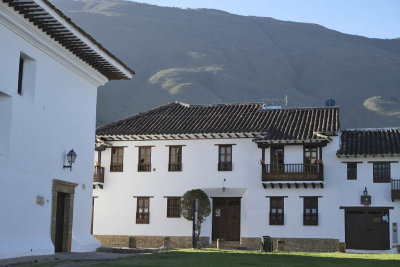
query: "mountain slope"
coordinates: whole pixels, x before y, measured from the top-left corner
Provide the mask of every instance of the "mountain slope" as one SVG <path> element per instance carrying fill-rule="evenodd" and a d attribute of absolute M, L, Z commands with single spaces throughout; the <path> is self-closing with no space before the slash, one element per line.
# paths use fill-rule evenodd
<path fill-rule="evenodd" d="M 341 121 L 343 127 L 376 127 L 400 125 L 400 40 L 378 40 L 344 34 L 315 24 L 297 23 L 265 18 L 239 16 L 216 10 L 169 8 L 116 0 L 89 0 L 83 1 L 53 0 L 54 4 L 79 25 L 137 72 L 132 81 L 111 82 L 99 89 L 97 113 L 99 125 L 176 100 L 189 103 L 260 102 L 264 99 L 281 98 L 287 93 L 290 106 L 322 106 L 327 98 L 334 98 L 341 109 Z"/>

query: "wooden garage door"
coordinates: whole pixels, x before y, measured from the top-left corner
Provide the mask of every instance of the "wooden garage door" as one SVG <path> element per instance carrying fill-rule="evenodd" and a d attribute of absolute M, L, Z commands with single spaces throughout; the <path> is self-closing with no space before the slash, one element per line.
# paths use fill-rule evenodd
<path fill-rule="evenodd" d="M 390 249 L 389 222 L 389 210 L 384 208 L 365 208 L 361 207 L 359 208 L 353 208 L 345 209 L 345 229 L 346 247 L 349 249 L 380 250 L 386 250 Z"/>
<path fill-rule="evenodd" d="M 214 241 L 218 239 L 218 238 L 222 238 L 228 241 L 240 241 L 240 210 L 241 198 L 214 198 L 213 203 L 212 240 Z"/>

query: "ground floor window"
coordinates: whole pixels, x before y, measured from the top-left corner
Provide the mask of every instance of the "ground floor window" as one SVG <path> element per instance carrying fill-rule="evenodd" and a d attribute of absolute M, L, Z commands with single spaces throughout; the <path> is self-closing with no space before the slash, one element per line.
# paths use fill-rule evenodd
<path fill-rule="evenodd" d="M 167 217 L 170 218 L 177 218 L 181 217 L 180 209 L 181 197 L 167 197 Z"/>
<path fill-rule="evenodd" d="M 149 224 L 149 219 L 150 215 L 149 208 L 149 197 L 138 197 L 137 200 L 136 224 Z"/>
<path fill-rule="evenodd" d="M 318 197 L 304 197 L 304 201 L 303 218 L 303 225 L 318 225 Z"/>
<path fill-rule="evenodd" d="M 284 225 L 284 198 L 282 197 L 270 197 L 270 207 L 269 224 L 272 225 Z"/>

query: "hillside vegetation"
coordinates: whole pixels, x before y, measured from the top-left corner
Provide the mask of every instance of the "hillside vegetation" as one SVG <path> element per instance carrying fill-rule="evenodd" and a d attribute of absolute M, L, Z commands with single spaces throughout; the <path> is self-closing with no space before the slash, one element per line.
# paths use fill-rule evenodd
<path fill-rule="evenodd" d="M 289 99 L 289 106 L 322 106 L 328 98 L 334 98 L 341 109 L 342 127 L 369 127 L 400 126 L 400 40 L 389 40 L 373 39 L 345 34 L 314 24 L 289 22 L 266 18 L 234 15 L 222 11 L 206 9 L 184 9 L 161 7 L 127 1 L 111 0 L 89 0 L 83 1 L 53 0 L 53 4 L 136 71 L 134 78 L 130 81 L 114 81 L 99 89 L 97 112 L 99 125 L 176 100 L 196 104 L 244 102 L 262 102 L 266 99 L 282 98 L 286 94 Z"/>

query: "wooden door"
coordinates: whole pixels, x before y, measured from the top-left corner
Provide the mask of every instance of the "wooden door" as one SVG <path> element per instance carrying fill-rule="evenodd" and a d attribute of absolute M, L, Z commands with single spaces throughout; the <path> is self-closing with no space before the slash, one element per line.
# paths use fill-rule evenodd
<path fill-rule="evenodd" d="M 365 213 L 366 215 L 366 210 L 346 210 L 345 217 L 345 230 L 346 248 L 353 249 L 366 249 L 367 245 L 367 234 L 366 236 L 367 228 L 367 223 L 365 219 L 366 218 Z"/>
<path fill-rule="evenodd" d="M 56 218 L 56 222 L 55 243 L 55 252 L 63 252 L 64 235 L 64 231 L 65 227 L 64 228 L 65 214 L 65 199 L 66 194 L 61 192 L 58 192 L 57 197 L 57 203 Z"/>
<path fill-rule="evenodd" d="M 345 211 L 345 225 L 346 247 L 350 249 L 380 250 L 386 250 L 390 249 L 389 222 L 389 213 L 388 209 L 376 208 L 365 208 L 361 207 L 356 209 L 352 208 Z"/>
<path fill-rule="evenodd" d="M 390 250 L 389 222 L 389 214 L 388 210 L 371 210 L 367 212 L 368 217 L 367 222 L 367 249 L 374 250 Z"/>
<path fill-rule="evenodd" d="M 213 198 L 213 207 L 212 238 L 213 242 L 219 238 L 225 239 L 227 241 L 240 241 L 240 214 L 241 198 Z"/>
<path fill-rule="evenodd" d="M 271 146 L 270 150 L 271 152 L 270 156 L 271 170 L 273 172 L 277 172 L 279 173 L 284 172 L 284 147 L 282 146 Z"/>

